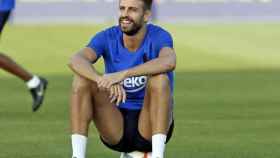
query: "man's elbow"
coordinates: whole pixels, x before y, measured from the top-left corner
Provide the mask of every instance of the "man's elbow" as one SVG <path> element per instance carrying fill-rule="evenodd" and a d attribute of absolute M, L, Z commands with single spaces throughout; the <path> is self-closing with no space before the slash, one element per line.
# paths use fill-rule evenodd
<path fill-rule="evenodd" d="M 166 65 L 168 71 L 172 71 L 175 70 L 176 66 L 176 61 L 170 61 L 172 62 L 168 62 Z"/>
<path fill-rule="evenodd" d="M 68 64 L 67 64 L 69 68 L 73 70 L 74 68 L 74 67 L 76 60 L 76 55 L 74 55 L 70 57 Z"/>
<path fill-rule="evenodd" d="M 170 59 L 166 60 L 167 61 L 163 63 L 165 63 L 164 66 L 166 71 L 173 71 L 176 67 L 176 59 L 172 59 L 168 58 Z"/>
<path fill-rule="evenodd" d="M 175 70 L 176 66 L 176 57 L 175 53 L 173 53 L 171 58 L 170 58 L 169 62 L 168 66 L 169 64 L 168 68 L 169 66 L 169 71 L 171 71 Z"/>

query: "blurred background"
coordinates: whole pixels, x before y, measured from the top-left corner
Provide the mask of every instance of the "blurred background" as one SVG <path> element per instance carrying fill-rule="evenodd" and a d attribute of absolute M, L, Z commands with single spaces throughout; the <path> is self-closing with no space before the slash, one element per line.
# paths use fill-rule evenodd
<path fill-rule="evenodd" d="M 175 97 L 175 129 L 173 137 L 167 147 L 166 158 L 280 158 L 280 152 L 280 105 L 280 0 L 156 0 L 153 9 L 153 22 L 165 28 L 172 34 L 177 58 Z M 5 53 L 32 72 L 45 76 L 50 82 L 43 108 L 36 113 L 31 113 L 31 99 L 25 86 L 20 80 L 0 70 L 0 158 L 67 158 L 71 157 L 69 121 L 69 95 L 72 79 L 72 73 L 67 66 L 70 56 L 85 46 L 96 33 L 110 26 L 117 24 L 118 12 L 118 0 L 18 0 L 12 17 L 1 38 L 0 51 Z M 88 149 L 88 158 L 94 157 L 118 158 L 119 154 L 108 149 L 101 144 L 95 128 L 92 124 Z M 97 68 L 102 71 L 102 62 L 99 62 Z"/>
<path fill-rule="evenodd" d="M 228 22 L 244 21 L 248 22 L 257 21 L 275 21 L 280 20 L 280 2 L 276 0 L 155 0 L 154 7 L 155 15 L 156 19 L 162 22 L 215 22 L 219 21 Z M 117 16 L 116 12 L 118 11 L 118 0 L 18 0 L 17 8 L 15 12 L 14 22 L 19 23 L 92 23 L 114 21 Z"/>

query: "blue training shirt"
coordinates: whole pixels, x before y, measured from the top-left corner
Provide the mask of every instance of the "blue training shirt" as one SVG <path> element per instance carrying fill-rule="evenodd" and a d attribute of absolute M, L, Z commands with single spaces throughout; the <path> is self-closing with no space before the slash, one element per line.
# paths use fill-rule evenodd
<path fill-rule="evenodd" d="M 9 11 L 13 9 L 14 9 L 15 5 L 15 0 L 0 0 L 0 11 Z"/>
<path fill-rule="evenodd" d="M 93 37 L 87 47 L 91 48 L 96 51 L 97 59 L 103 57 L 105 65 L 105 73 L 111 73 L 120 71 L 128 69 L 144 63 L 147 61 L 157 58 L 159 55 L 160 50 L 164 47 L 168 47 L 173 48 L 173 41 L 171 35 L 166 31 L 160 27 L 152 24 L 147 24 L 147 31 L 141 45 L 136 52 L 131 52 L 126 48 L 124 47 L 123 40 L 123 34 L 119 26 L 114 26 L 98 33 Z M 146 76 L 139 76 L 137 77 L 132 77 L 128 78 L 123 81 L 123 86 L 126 92 L 127 96 L 126 102 L 119 105 L 120 108 L 133 109 L 142 109 L 143 103 L 147 78 Z M 174 82 L 173 71 L 167 73 L 169 78 L 170 83 L 172 92 L 174 88 Z"/>

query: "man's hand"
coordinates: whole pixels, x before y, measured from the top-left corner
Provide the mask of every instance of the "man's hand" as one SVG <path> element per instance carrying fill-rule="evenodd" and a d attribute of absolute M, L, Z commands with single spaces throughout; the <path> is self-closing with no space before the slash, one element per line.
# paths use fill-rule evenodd
<path fill-rule="evenodd" d="M 119 83 L 125 79 L 126 77 L 126 71 L 121 71 L 119 72 L 112 73 L 106 74 L 104 74 L 97 82 L 99 88 L 104 89 L 110 89 L 112 85 Z"/>
<path fill-rule="evenodd" d="M 111 104 L 112 103 L 116 103 L 116 105 L 119 105 L 121 102 L 124 103 L 126 99 L 126 93 L 122 85 L 120 84 L 115 84 L 111 86 L 110 89 L 110 96 L 109 96 Z"/>
<path fill-rule="evenodd" d="M 116 105 L 118 105 L 122 102 L 124 103 L 126 99 L 126 93 L 122 85 L 121 86 L 121 82 L 125 79 L 126 75 L 126 71 L 121 71 L 115 73 L 105 74 L 97 79 L 97 84 L 99 89 L 104 90 L 106 90 L 110 92 L 110 96 L 109 96 L 111 104 L 112 103 L 116 103 Z"/>

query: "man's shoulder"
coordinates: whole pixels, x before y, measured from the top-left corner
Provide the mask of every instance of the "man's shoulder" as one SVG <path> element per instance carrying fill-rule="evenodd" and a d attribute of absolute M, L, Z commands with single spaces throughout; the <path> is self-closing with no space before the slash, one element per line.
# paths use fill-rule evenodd
<path fill-rule="evenodd" d="M 166 35 L 171 36 L 169 32 L 167 30 L 160 26 L 152 24 L 148 24 L 148 26 L 149 34 L 150 38 L 154 39 L 152 38 L 159 38 L 160 36 L 164 36 Z"/>
<path fill-rule="evenodd" d="M 111 39 L 116 39 L 116 37 L 118 37 L 120 33 L 120 31 L 119 26 L 111 26 L 113 27 L 106 28 L 102 31 L 98 32 L 101 33 L 107 38 L 110 40 L 110 39 L 113 40 Z"/>

